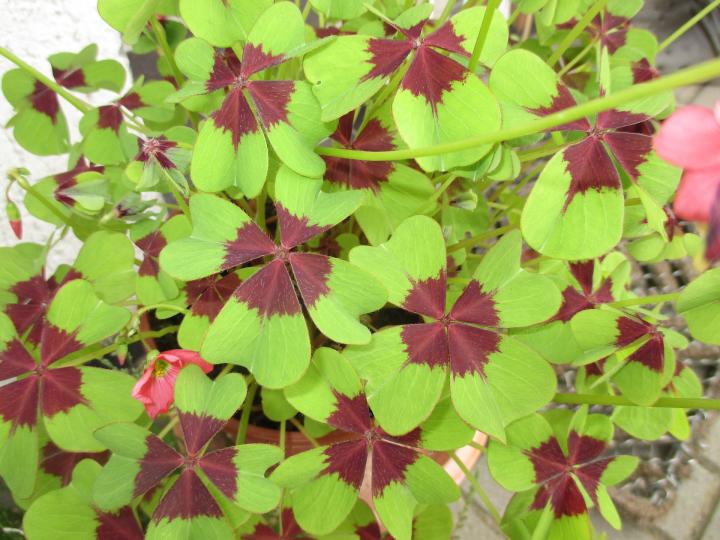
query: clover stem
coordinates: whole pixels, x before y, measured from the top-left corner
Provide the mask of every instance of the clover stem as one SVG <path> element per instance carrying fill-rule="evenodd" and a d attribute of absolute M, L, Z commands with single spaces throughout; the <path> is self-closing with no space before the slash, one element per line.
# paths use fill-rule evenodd
<path fill-rule="evenodd" d="M 552 498 L 546 504 L 531 536 L 531 540 L 545 540 L 548 535 L 550 527 L 553 521 L 554 513 L 552 510 Z"/>
<path fill-rule="evenodd" d="M 343 158 L 368 161 L 394 161 L 445 154 L 509 140 L 537 133 L 620 106 L 624 104 L 677 88 L 712 79 L 720 75 L 720 59 L 715 59 L 644 83 L 638 84 L 622 90 L 524 123 L 515 127 L 502 129 L 478 136 L 452 142 L 417 148 L 386 151 L 365 151 L 340 148 L 316 147 L 316 154 Z"/>
<path fill-rule="evenodd" d="M 266 220 L 266 214 L 265 210 L 267 194 L 265 185 L 256 199 L 256 203 L 255 222 L 262 230 L 267 231 Z"/>
<path fill-rule="evenodd" d="M 640 305 L 653 304 L 658 304 L 675 300 L 680 296 L 680 292 L 679 292 L 632 298 L 618 301 L 606 304 L 607 306 L 617 308 Z"/>
<path fill-rule="evenodd" d="M 474 74 L 490 29 L 490 26 L 495 12 L 502 0 L 488 0 L 485 12 L 473 50 L 471 57 L 468 64 L 468 70 Z"/>
<path fill-rule="evenodd" d="M 449 17 L 454 7 L 458 0 L 447 0 L 446 4 L 439 18 L 438 17 L 437 23 L 440 25 L 446 21 Z"/>
<path fill-rule="evenodd" d="M 484 240 L 503 235 L 505 233 L 517 228 L 517 225 L 506 225 L 508 226 L 501 227 L 479 234 L 456 243 L 448 247 L 447 252 L 451 253 L 467 247 L 472 247 Z"/>
<path fill-rule="evenodd" d="M 443 183 L 433 194 L 430 198 L 429 202 L 433 202 L 438 200 L 447 190 L 457 177 L 457 176 L 451 174 Z"/>
<path fill-rule="evenodd" d="M 320 445 L 318 441 L 308 433 L 301 423 L 295 418 L 290 418 L 289 420 L 292 425 L 315 447 L 319 447 Z"/>
<path fill-rule="evenodd" d="M 485 491 L 480 485 L 478 481 L 464 463 L 458 457 L 454 452 L 450 452 L 449 456 L 461 470 L 475 492 L 481 500 L 483 504 L 494 520 L 498 524 L 502 521 L 499 513 Z"/>
<path fill-rule="evenodd" d="M 682 25 L 658 46 L 658 52 L 662 51 L 683 35 L 700 21 L 714 9 L 720 5 L 720 0 L 715 0 Z"/>
<path fill-rule="evenodd" d="M 158 438 L 163 439 L 174 427 L 178 423 L 179 419 L 178 415 L 174 415 L 163 428 L 158 434 Z"/>
<path fill-rule="evenodd" d="M 624 396 L 610 395 L 587 394 L 559 393 L 555 395 L 552 401 L 559 404 L 613 406 L 639 406 Z M 656 402 L 644 407 L 658 408 L 720 410 L 720 399 L 700 398 L 692 398 L 660 397 Z"/>
<path fill-rule="evenodd" d="M 191 225 L 192 223 L 192 218 L 190 210 L 187 204 L 183 195 L 179 191 L 175 185 L 173 181 L 168 181 L 167 184 L 175 200 L 185 216 L 188 220 Z"/>
<path fill-rule="evenodd" d="M 557 73 L 558 77 L 562 77 L 567 73 L 581 61 L 593 48 L 597 42 L 596 40 L 592 40 L 588 45 L 569 62 Z"/>
<path fill-rule="evenodd" d="M 69 219 L 45 197 L 45 195 L 37 191 L 27 180 L 24 176 L 15 170 L 11 170 L 8 174 L 9 177 L 18 184 L 21 188 L 34 197 L 54 215 L 67 227 L 71 226 Z"/>
<path fill-rule="evenodd" d="M 282 420 L 280 423 L 279 445 L 284 457 L 286 454 L 286 420 Z"/>
<path fill-rule="evenodd" d="M 52 80 L 15 55 L 4 47 L 0 47 L 0 56 L 4 57 L 29 74 L 37 80 L 65 99 L 69 103 L 79 110 L 84 113 L 88 112 L 92 106 L 72 94 L 56 82 Z"/>
<path fill-rule="evenodd" d="M 253 382 L 248 389 L 247 395 L 243 407 L 241 417 L 239 423 L 235 446 L 240 445 L 244 443 L 246 438 L 250 415 L 255 396 L 258 389 L 257 383 Z"/>
<path fill-rule="evenodd" d="M 518 157 L 521 162 L 529 162 L 549 156 L 553 155 L 568 146 L 567 144 L 554 144 L 551 142 L 540 147 L 522 152 L 518 152 Z"/>
<path fill-rule="evenodd" d="M 164 29 L 156 17 L 152 16 L 149 20 L 151 27 L 164 56 L 168 63 L 178 88 L 185 82 L 185 77 L 179 69 L 175 61 L 172 50 L 167 40 L 166 33 Z"/>
<path fill-rule="evenodd" d="M 521 9 L 521 5 L 515 8 L 515 9 L 511 14 L 507 22 L 509 27 L 510 26 L 515 23 L 515 22 L 519 17 L 522 13 Z"/>
<path fill-rule="evenodd" d="M 570 31 L 561 42 L 558 47 L 553 53 L 548 60 L 549 66 L 554 66 L 559 60 L 565 52 L 599 13 L 603 10 L 608 0 L 597 0 L 593 6 Z"/>

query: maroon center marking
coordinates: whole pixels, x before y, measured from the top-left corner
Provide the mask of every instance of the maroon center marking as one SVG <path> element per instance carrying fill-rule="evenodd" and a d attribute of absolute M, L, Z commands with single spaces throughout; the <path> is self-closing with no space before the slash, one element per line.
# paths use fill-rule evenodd
<path fill-rule="evenodd" d="M 117 105 L 106 105 L 98 108 L 98 116 L 97 127 L 100 129 L 110 129 L 117 134 L 119 131 L 120 126 L 123 120 L 121 108 Z"/>
<path fill-rule="evenodd" d="M 292 214 L 287 210 L 280 203 L 276 203 L 276 211 L 279 223 L 281 240 L 281 244 L 284 248 L 289 249 L 293 248 L 307 241 L 331 228 L 332 225 L 321 226 L 317 225 L 309 225 L 308 218 L 304 216 L 300 218 Z"/>
<path fill-rule="evenodd" d="M 367 443 L 366 439 L 359 439 L 335 444 L 327 448 L 324 452 L 326 456 L 326 467 L 321 473 L 321 475 L 327 475 L 337 473 L 342 481 L 356 490 L 359 490 L 363 480 L 365 472 L 368 454 Z"/>
<path fill-rule="evenodd" d="M 33 91 L 29 97 L 32 107 L 38 112 L 47 115 L 51 120 L 52 124 L 56 124 L 58 115 L 60 108 L 57 95 L 50 89 L 39 81 L 35 81 Z"/>
<path fill-rule="evenodd" d="M 408 363 L 415 364 L 422 364 L 433 368 L 437 366 L 441 367 L 445 367 L 449 365 L 449 356 L 448 343 L 445 326 L 439 322 L 424 324 L 403 325 L 401 333 L 401 339 L 405 347 L 408 357 Z"/>
<path fill-rule="evenodd" d="M 252 98 L 265 129 L 270 130 L 276 125 L 281 122 L 288 123 L 288 109 L 295 87 L 295 83 L 291 81 L 251 81 L 247 83 L 247 88 Z"/>
<path fill-rule="evenodd" d="M 257 309 L 261 317 L 268 318 L 274 315 L 296 315 L 301 313 L 301 308 L 284 262 L 276 258 L 241 284 L 234 293 L 236 299 L 247 304 L 248 309 Z"/>
<path fill-rule="evenodd" d="M 34 428 L 37 424 L 38 404 L 40 397 L 40 378 L 34 374 L 25 378 L 5 385 L 0 388 L 0 416 L 6 422 L 11 423 L 11 434 L 19 427 L 23 427 Z"/>
<path fill-rule="evenodd" d="M 313 307 L 319 298 L 326 296 L 331 292 L 328 284 L 329 277 L 332 271 L 332 265 L 330 259 L 323 255 L 304 253 L 290 253 L 289 259 L 295 279 L 303 299 L 305 306 L 309 309 Z"/>
<path fill-rule="evenodd" d="M 239 77 L 239 72 L 235 72 L 229 64 L 226 61 L 225 57 L 222 52 L 216 50 L 214 58 L 214 64 L 209 78 L 205 84 L 207 91 L 210 92 L 233 85 Z"/>
<path fill-rule="evenodd" d="M 405 479 L 405 475 L 409 466 L 416 462 L 419 456 L 416 450 L 380 440 L 373 445 L 372 454 L 372 493 L 373 497 L 379 497 L 387 486 L 394 482 L 402 483 Z"/>
<path fill-rule="evenodd" d="M 173 148 L 177 147 L 177 143 L 168 140 L 163 136 L 156 138 L 152 138 L 145 140 L 138 139 L 139 151 L 135 159 L 146 163 L 154 158 L 162 168 L 167 170 L 177 168 L 171 159 L 168 157 L 167 152 Z"/>
<path fill-rule="evenodd" d="M 450 315 L 452 320 L 482 325 L 484 326 L 497 327 L 500 321 L 492 294 L 482 291 L 479 281 L 473 279 L 468 284 L 452 308 Z"/>
<path fill-rule="evenodd" d="M 412 288 L 411 288 L 402 304 L 403 308 L 409 311 L 436 319 L 440 319 L 445 315 L 446 301 L 447 279 L 445 269 L 440 269 L 438 277 L 425 279 L 420 281 L 411 281 Z"/>
<path fill-rule="evenodd" d="M 596 124 L 596 129 L 602 131 L 622 128 L 645 122 L 650 118 L 647 115 L 643 114 L 620 111 L 612 109 L 607 111 L 601 112 L 598 116 Z"/>
<path fill-rule="evenodd" d="M 231 90 L 224 99 L 220 109 L 216 111 L 211 115 L 214 122 L 217 127 L 227 132 L 231 133 L 233 145 L 236 151 L 243 136 L 252 133 L 257 133 L 259 129 L 256 119 L 249 105 L 241 87 L 236 87 Z"/>
<path fill-rule="evenodd" d="M 138 461 L 140 469 L 135 478 L 134 483 L 133 498 L 138 497 L 157 485 L 160 481 L 182 465 L 184 460 L 182 456 L 172 448 L 167 445 L 155 435 L 150 434 L 146 437 L 145 441 L 147 448 L 145 455 Z"/>
<path fill-rule="evenodd" d="M 605 189 L 612 190 L 621 190 L 621 184 L 617 171 L 610 157 L 600 141 L 596 136 L 589 136 L 580 142 L 565 149 L 563 153 L 571 179 L 563 209 L 563 213 L 567 210 L 576 195 L 585 193 L 590 190 L 600 192 Z"/>
<path fill-rule="evenodd" d="M 640 175 L 639 167 L 646 161 L 653 149 L 653 137 L 646 135 L 637 133 L 617 132 L 611 132 L 603 136 L 604 140 L 610 148 L 617 159 L 625 170 L 633 180 L 637 181 Z"/>
<path fill-rule="evenodd" d="M 63 487 L 69 484 L 72 478 L 72 473 L 75 465 L 84 459 L 92 459 L 101 464 L 105 464 L 110 456 L 108 451 L 97 453 L 76 453 L 63 451 L 51 442 L 49 442 L 42 448 L 42 460 L 40 464 L 43 471 L 50 475 L 58 477 Z"/>
<path fill-rule="evenodd" d="M 428 46 L 436 47 L 470 58 L 470 54 L 462 47 L 463 37 L 455 33 L 455 30 L 452 22 L 448 21 L 424 39 L 423 43 Z"/>
<path fill-rule="evenodd" d="M 557 92 L 549 106 L 532 109 L 528 109 L 530 112 L 539 116 L 545 116 L 573 107 L 577 104 L 574 98 L 566 85 L 558 82 L 556 87 Z M 587 119 L 583 118 L 550 129 L 555 131 L 570 130 L 584 131 L 588 132 L 592 129 Z"/>
<path fill-rule="evenodd" d="M 392 75 L 400 66 L 412 51 L 413 45 L 410 41 L 406 40 L 401 41 L 375 38 L 368 39 L 367 51 L 370 53 L 371 57 L 368 61 L 372 66 L 371 70 L 360 80 L 364 81 L 380 77 L 386 77 Z"/>
<path fill-rule="evenodd" d="M 270 254 L 274 252 L 276 248 L 274 242 L 252 221 L 248 221 L 238 228 L 235 239 L 225 243 L 225 247 L 226 253 L 221 268 L 223 270 L 234 268 L 248 262 Z"/>
<path fill-rule="evenodd" d="M 236 453 L 234 448 L 223 448 L 223 449 L 210 453 L 204 456 L 199 460 L 198 464 L 211 482 L 226 496 L 231 499 L 234 499 L 238 489 L 237 482 L 238 471 L 234 461 Z"/>
<path fill-rule="evenodd" d="M 8 306 L 5 311 L 13 323 L 19 334 L 23 334 L 30 328 L 29 341 L 34 344 L 39 344 L 44 326 L 44 316 L 48 306 L 58 287 L 57 281 L 53 277 L 46 281 L 42 276 L 38 275 L 17 283 L 8 290 L 17 297 L 17 302 Z"/>
<path fill-rule="evenodd" d="M 209 416 L 186 412 L 179 412 L 180 423 L 188 454 L 191 456 L 197 455 L 207 442 L 221 430 L 226 422 L 223 420 Z"/>
<path fill-rule="evenodd" d="M 66 412 L 78 405 L 88 405 L 87 401 L 81 393 L 82 379 L 82 372 L 80 368 L 74 367 L 67 367 L 63 368 L 42 370 L 40 377 L 42 385 L 41 388 L 41 409 L 44 416 L 50 418 L 57 414 Z"/>
<path fill-rule="evenodd" d="M 260 71 L 264 70 L 279 64 L 285 61 L 284 55 L 274 55 L 264 52 L 261 45 L 257 45 L 247 42 L 243 50 L 243 58 L 241 66 L 240 75 L 245 79 Z"/>
<path fill-rule="evenodd" d="M 18 339 L 14 339 L 8 343 L 4 351 L 0 352 L 0 381 L 16 377 L 34 370 L 38 366 L 30 354 Z"/>
<path fill-rule="evenodd" d="M 489 360 L 490 354 L 498 352 L 501 336 L 494 332 L 464 324 L 450 324 L 447 329 L 448 336 L 450 363 L 452 376 L 458 378 L 477 373 L 480 377 L 485 378 L 484 369 Z"/>
<path fill-rule="evenodd" d="M 118 102 L 119 105 L 126 108 L 130 110 L 134 110 L 142 107 L 147 105 L 142 101 L 141 96 L 136 92 L 131 92 L 122 97 Z"/>
<path fill-rule="evenodd" d="M 437 115 L 437 106 L 442 103 L 443 93 L 451 91 L 453 82 L 463 82 L 468 73 L 465 67 L 448 57 L 443 55 L 423 44 L 418 48 L 410 66 L 401 83 L 401 88 L 409 91 L 416 97 L 422 96 L 432 108 L 434 114 Z"/>
<path fill-rule="evenodd" d="M 215 518 L 222 518 L 223 514 L 217 503 L 195 472 L 191 469 L 184 469 L 176 481 L 159 504 L 152 517 L 153 522 L 157 523 L 166 518 L 171 521 L 177 518 L 184 519 L 190 519 L 201 516 L 207 516 Z"/>
<path fill-rule="evenodd" d="M 210 322 L 214 321 L 221 309 L 241 282 L 237 274 L 232 272 L 218 280 L 216 276 L 190 282 L 186 283 L 186 291 L 193 315 L 208 318 Z"/>
<path fill-rule="evenodd" d="M 83 344 L 76 340 L 75 336 L 77 331 L 70 333 L 47 322 L 44 326 L 41 339 L 41 358 L 43 366 L 49 366 L 54 362 L 82 348 Z"/>
<path fill-rule="evenodd" d="M 361 393 L 351 398 L 338 392 L 333 391 L 336 401 L 336 409 L 328 418 L 326 422 L 330 425 L 338 429 L 348 432 L 363 434 L 372 429 L 372 422 L 370 417 L 368 404 L 365 395 Z"/>
<path fill-rule="evenodd" d="M 85 80 L 83 69 L 62 70 L 54 67 L 52 69 L 53 76 L 57 83 L 66 88 L 71 89 L 81 87 L 88 86 Z"/>
<path fill-rule="evenodd" d="M 95 533 L 97 540 L 142 540 L 144 536 L 141 528 L 137 521 L 131 508 L 126 506 L 115 513 L 107 513 L 96 510 L 98 523 Z"/>

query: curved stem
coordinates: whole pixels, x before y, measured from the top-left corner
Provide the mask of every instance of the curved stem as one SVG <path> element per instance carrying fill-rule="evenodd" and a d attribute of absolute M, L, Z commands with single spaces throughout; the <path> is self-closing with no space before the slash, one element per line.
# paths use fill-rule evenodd
<path fill-rule="evenodd" d="M 498 524 L 502 521 L 499 513 L 486 493 L 477 480 L 472 474 L 465 464 L 460 460 L 454 452 L 450 452 L 449 455 L 452 459 L 462 471 L 468 481 L 475 492 L 481 500 L 483 504 L 492 517 L 494 521 Z"/>
<path fill-rule="evenodd" d="M 631 306 L 651 304 L 657 304 L 676 300 L 680 296 L 680 292 L 674 292 L 665 294 L 632 298 L 616 301 L 605 305 L 616 308 Z"/>
<path fill-rule="evenodd" d="M 512 128 L 507 128 L 467 139 L 420 148 L 385 151 L 365 151 L 340 148 L 316 147 L 315 152 L 320 155 L 367 161 L 395 161 L 450 153 L 509 140 L 540 132 L 644 98 L 680 87 L 690 85 L 715 78 L 720 75 L 720 59 L 715 59 L 648 82 L 632 86 L 628 88 L 528 122 Z"/>
<path fill-rule="evenodd" d="M 624 396 L 585 394 L 559 393 L 551 400 L 555 403 L 579 405 L 585 404 L 590 405 L 613 406 L 639 406 Z M 646 407 L 659 408 L 694 409 L 720 410 L 720 399 L 698 398 L 687 398 L 661 397 L 653 404 Z"/>
<path fill-rule="evenodd" d="M 481 54 L 488 35 L 493 16 L 501 1 L 502 0 L 488 0 L 488 1 L 484 15 L 475 44 L 468 66 L 469 71 L 475 72 Z"/>
<path fill-rule="evenodd" d="M 295 418 L 290 418 L 289 420 L 292 425 L 315 447 L 319 447 L 320 445 L 318 441 L 308 433 L 301 423 Z"/>
<path fill-rule="evenodd" d="M 158 434 L 158 438 L 162 439 L 172 430 L 174 426 L 178 424 L 180 418 L 175 414 L 168 422 Z"/>
<path fill-rule="evenodd" d="M 561 42 L 558 47 L 553 53 L 548 60 L 548 64 L 552 66 L 557 63 L 565 52 L 599 13 L 603 10 L 608 0 L 598 0 L 593 6 L 574 27 L 570 31 Z"/>
<path fill-rule="evenodd" d="M 4 47 L 0 47 L 0 55 L 6 58 L 47 87 L 63 98 L 69 103 L 82 112 L 85 113 L 90 110 L 92 106 L 69 92 L 55 81 L 52 80 L 12 53 Z"/>
<path fill-rule="evenodd" d="M 658 46 L 658 52 L 662 51 L 683 35 L 695 25 L 699 22 L 714 9 L 720 6 L 720 0 L 715 0 L 681 26 L 667 38 Z"/>
<path fill-rule="evenodd" d="M 558 77 L 562 77 L 580 62 L 593 48 L 597 42 L 596 40 L 592 40 L 588 45 L 569 62 L 558 72 Z"/>
<path fill-rule="evenodd" d="M 450 253 L 465 248 L 475 246 L 480 242 L 487 239 L 499 236 L 516 228 L 516 225 L 509 225 L 488 231 L 460 241 L 448 247 L 447 252 Z"/>
<path fill-rule="evenodd" d="M 249 421 L 250 414 L 256 393 L 258 389 L 258 385 L 254 382 L 249 387 L 239 423 L 235 446 L 240 445 L 245 442 Z"/>
<path fill-rule="evenodd" d="M 15 170 L 11 170 L 8 174 L 21 188 L 34 197 L 44 206 L 67 227 L 71 227 L 69 219 L 42 194 L 35 189 L 27 180 L 27 179 Z"/>

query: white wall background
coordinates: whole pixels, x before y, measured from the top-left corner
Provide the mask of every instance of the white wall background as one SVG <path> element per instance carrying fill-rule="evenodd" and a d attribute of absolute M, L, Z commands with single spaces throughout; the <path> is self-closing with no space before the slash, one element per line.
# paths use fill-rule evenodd
<path fill-rule="evenodd" d="M 50 75 L 49 65 L 46 60 L 47 56 L 56 52 L 76 52 L 92 42 L 99 46 L 98 58 L 115 58 L 127 66 L 119 34 L 104 23 L 97 13 L 95 0 L 0 0 L 0 44 L 8 49 L 44 73 Z M 4 191 L 7 183 L 6 170 L 20 166 L 30 169 L 32 182 L 48 175 L 68 170 L 64 156 L 38 157 L 22 149 L 13 139 L 11 130 L 0 129 L 0 238 L 0 245 L 7 246 L 18 242 L 7 224 L 4 206 Z M 11 194 L 23 213 L 24 241 L 44 243 L 52 231 L 52 227 L 30 217 L 21 205 L 23 191 L 14 185 Z M 70 236 L 55 247 L 49 261 L 48 270 L 52 271 L 60 263 L 73 261 L 80 244 L 70 232 Z M 67 117 L 71 132 L 71 140 L 77 141 L 78 133 L 71 131 L 77 123 L 81 114 L 61 99 L 61 106 Z M 12 108 L 0 94 L 0 123 L 4 126 L 12 116 Z M 0 76 L 15 66 L 0 56 Z M 436 0 L 436 14 L 441 13 L 448 0 Z M 102 93 L 89 97 L 90 102 L 102 103 Z M 504 0 L 502 10 L 509 15 L 510 0 Z"/>

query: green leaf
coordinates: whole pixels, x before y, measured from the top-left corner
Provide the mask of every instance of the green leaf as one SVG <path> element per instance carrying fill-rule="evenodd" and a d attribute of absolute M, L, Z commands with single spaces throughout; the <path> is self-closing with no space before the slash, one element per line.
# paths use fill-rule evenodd
<path fill-rule="evenodd" d="M 198 36 L 216 47 L 229 47 L 237 42 L 246 40 L 251 29 L 260 15 L 272 5 L 271 0 L 180 0 L 179 4 L 180 14 L 194 35 Z"/>
<path fill-rule="evenodd" d="M 695 338 L 710 344 L 720 344 L 720 337 L 716 331 L 720 320 L 720 269 L 713 269 L 707 271 L 690 283 L 682 292 L 677 304 L 677 309 L 687 322 L 690 331 Z"/>
<path fill-rule="evenodd" d="M 207 377 L 199 366 L 191 364 L 181 370 L 177 377 L 174 394 L 176 407 L 183 414 L 190 414 L 201 418 L 208 417 L 214 420 L 226 421 L 238 410 L 245 398 L 247 387 L 243 376 L 236 373 L 229 373 L 213 381 Z"/>
<path fill-rule="evenodd" d="M 134 262 L 134 249 L 132 244 L 125 235 L 106 231 L 99 231 L 86 238 L 73 266 L 82 276 L 93 284 L 95 292 L 103 301 L 110 303 L 115 303 L 125 299 L 133 293 L 135 277 Z"/>

